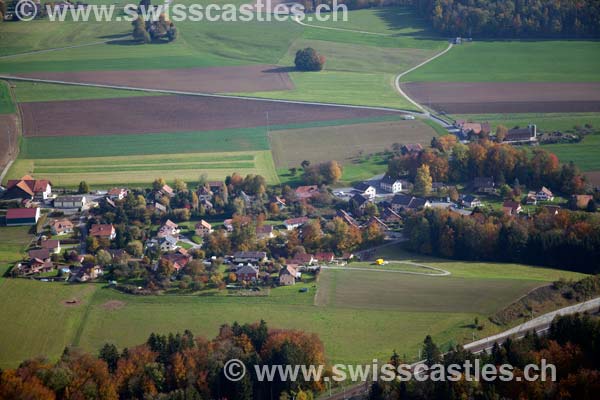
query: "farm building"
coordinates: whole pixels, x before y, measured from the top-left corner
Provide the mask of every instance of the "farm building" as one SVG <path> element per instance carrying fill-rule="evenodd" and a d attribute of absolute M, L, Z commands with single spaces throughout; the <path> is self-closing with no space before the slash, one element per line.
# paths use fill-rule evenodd
<path fill-rule="evenodd" d="M 40 215 L 40 208 L 18 208 L 16 209 L 8 209 L 6 216 L 6 226 L 31 225 L 35 225 L 39 219 Z"/>
<path fill-rule="evenodd" d="M 519 214 L 522 210 L 522 207 L 520 203 L 513 201 L 505 201 L 502 206 L 502 209 L 505 215 L 511 216 L 515 216 Z"/>
<path fill-rule="evenodd" d="M 47 180 L 37 180 L 28 175 L 27 175 L 18 180 L 9 180 L 6 187 L 6 190 L 3 194 L 3 199 L 26 199 L 45 200 L 52 196 L 51 182 Z"/>
<path fill-rule="evenodd" d="M 416 153 L 416 154 L 420 153 L 424 150 L 423 149 L 422 145 L 417 143 L 418 144 L 408 144 L 401 146 L 401 154 L 405 155 L 410 154 Z"/>
<path fill-rule="evenodd" d="M 82 195 L 78 195 L 74 196 L 65 196 L 57 197 L 54 201 L 54 207 L 56 208 L 77 209 L 81 209 L 86 208 L 88 204 L 86 196 Z"/>
<path fill-rule="evenodd" d="M 515 128 L 508 130 L 504 142 L 511 143 L 522 143 L 535 142 L 537 139 L 537 129 L 536 125 L 532 124 L 525 128 Z"/>

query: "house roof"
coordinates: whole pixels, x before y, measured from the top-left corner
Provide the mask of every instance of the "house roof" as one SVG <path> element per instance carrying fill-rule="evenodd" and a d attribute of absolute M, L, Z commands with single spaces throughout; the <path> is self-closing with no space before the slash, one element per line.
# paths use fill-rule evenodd
<path fill-rule="evenodd" d="M 81 202 L 86 197 L 82 195 L 73 195 L 71 196 L 62 196 L 55 199 L 55 203 L 56 201 L 63 202 Z"/>
<path fill-rule="evenodd" d="M 514 211 L 515 211 L 522 207 L 521 206 L 519 202 L 508 200 L 503 202 L 503 208 L 509 208 L 513 210 Z"/>
<path fill-rule="evenodd" d="M 332 252 L 321 252 L 315 254 L 315 258 L 319 261 L 332 261 L 335 256 L 336 255 Z"/>
<path fill-rule="evenodd" d="M 312 262 L 314 260 L 314 256 L 312 254 L 304 253 L 297 253 L 293 258 L 292 265 L 294 262 L 297 264 Z"/>
<path fill-rule="evenodd" d="M 594 200 L 592 195 L 574 195 L 571 197 L 575 198 L 576 202 L 578 208 L 586 208 L 590 200 Z"/>
<path fill-rule="evenodd" d="M 168 244 L 172 245 L 176 245 L 178 241 L 178 239 L 170 235 L 168 235 L 161 238 L 160 239 L 160 243 L 168 242 Z"/>
<path fill-rule="evenodd" d="M 212 229 L 212 225 L 206 221 L 205 220 L 201 220 L 195 225 L 195 229 L 202 228 L 202 227 L 208 229 Z"/>
<path fill-rule="evenodd" d="M 402 218 L 400 215 L 395 212 L 390 208 L 385 208 L 381 213 L 381 217 L 385 220 L 389 220 L 387 221 L 394 220 L 401 220 Z"/>
<path fill-rule="evenodd" d="M 107 237 L 112 235 L 114 231 L 114 228 L 112 224 L 93 224 L 90 230 L 89 234 L 92 236 L 107 236 Z"/>
<path fill-rule="evenodd" d="M 350 199 L 355 202 L 359 207 L 368 202 L 369 200 L 362 195 L 357 193 Z"/>
<path fill-rule="evenodd" d="M 70 220 L 66 219 L 62 219 L 58 220 L 53 220 L 50 225 L 56 229 L 60 229 L 71 228 L 73 227 L 73 223 Z"/>
<path fill-rule="evenodd" d="M 400 180 L 399 178 L 395 178 L 387 174 L 381 179 L 380 183 L 392 185 Z"/>
<path fill-rule="evenodd" d="M 44 260 L 49 258 L 50 257 L 50 253 L 49 249 L 45 248 L 41 248 L 43 249 L 36 249 L 28 251 L 28 255 L 30 259 L 37 259 Z"/>
<path fill-rule="evenodd" d="M 60 241 L 58 240 L 53 239 L 49 240 L 46 240 L 41 242 L 41 247 L 45 249 L 54 249 L 58 247 L 60 247 Z"/>
<path fill-rule="evenodd" d="M 419 152 L 423 150 L 423 149 L 422 145 L 417 143 L 418 144 L 407 144 L 402 146 L 402 148 L 404 151 L 411 152 Z"/>
<path fill-rule="evenodd" d="M 462 200 L 466 202 L 472 203 L 470 202 L 472 202 L 480 200 L 477 197 L 470 194 L 467 195 L 465 195 Z"/>
<path fill-rule="evenodd" d="M 540 190 L 540 193 L 542 193 L 549 197 L 553 197 L 553 193 L 547 188 L 546 187 L 542 187 Z"/>
<path fill-rule="evenodd" d="M 341 218 L 349 225 L 353 226 L 358 227 L 358 224 L 354 218 L 344 210 L 337 210 L 336 215 Z"/>
<path fill-rule="evenodd" d="M 121 188 L 113 188 L 109 190 L 107 194 L 111 196 L 117 196 L 123 193 L 127 192 L 127 189 Z"/>
<path fill-rule="evenodd" d="M 234 253 L 234 258 L 253 258 L 262 259 L 266 257 L 266 253 L 261 251 L 240 251 Z"/>
<path fill-rule="evenodd" d="M 179 228 L 178 225 L 169 219 L 163 224 L 163 227 L 166 227 L 172 229 L 177 229 Z"/>
<path fill-rule="evenodd" d="M 37 180 L 28 175 L 27 175 L 18 180 L 9 180 L 7 183 L 7 189 L 10 189 L 16 186 L 28 193 L 32 195 L 37 192 L 41 192 L 45 191 L 50 182 L 49 180 Z"/>
<path fill-rule="evenodd" d="M 494 186 L 494 179 L 491 177 L 475 177 L 473 181 L 473 186 L 476 188 L 493 188 Z"/>
<path fill-rule="evenodd" d="M 37 214 L 38 210 L 37 208 L 12 208 L 14 209 L 9 209 L 6 214 L 6 218 L 7 220 L 16 219 L 31 218 L 35 218 Z"/>
<path fill-rule="evenodd" d="M 300 217 L 296 218 L 293 218 L 285 220 L 284 223 L 286 225 L 301 225 L 307 222 L 308 222 L 309 218 L 307 217 Z"/>
<path fill-rule="evenodd" d="M 280 270 L 279 275 L 279 276 L 286 275 L 290 275 L 294 277 L 296 277 L 297 273 L 297 269 L 294 267 L 290 265 L 287 265 Z"/>
<path fill-rule="evenodd" d="M 256 275 L 259 273 L 258 269 L 250 265 L 246 265 L 242 266 L 236 270 L 236 275 L 241 275 L 239 274 L 247 275 L 249 274 Z"/>
<path fill-rule="evenodd" d="M 256 233 L 259 234 L 271 234 L 273 231 L 273 226 L 271 225 L 264 225 L 256 227 Z"/>
<path fill-rule="evenodd" d="M 355 188 L 356 190 L 364 192 L 370 188 L 373 188 L 373 186 L 369 185 L 370 184 L 363 182 L 361 182 L 357 184 L 356 183 Z"/>
<path fill-rule="evenodd" d="M 299 186 L 299 187 L 295 189 L 296 196 L 301 199 L 304 199 L 309 198 L 319 193 L 318 186 L 316 185 L 310 185 L 308 186 Z"/>
<path fill-rule="evenodd" d="M 532 127 L 527 127 L 523 128 L 515 128 L 508 130 L 507 135 L 506 133 L 505 141 L 511 141 L 528 140 L 532 138 L 533 138 L 533 131 Z"/>

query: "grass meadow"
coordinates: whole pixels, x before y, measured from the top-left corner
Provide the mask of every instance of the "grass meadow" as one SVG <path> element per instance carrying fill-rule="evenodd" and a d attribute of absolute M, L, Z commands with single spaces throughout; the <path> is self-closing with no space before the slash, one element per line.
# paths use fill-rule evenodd
<path fill-rule="evenodd" d="M 425 81 L 466 82 L 600 82 L 600 41 L 589 41 L 549 40 L 547 41 L 476 41 L 456 46 L 447 54 L 403 77 L 404 82 Z"/>
<path fill-rule="evenodd" d="M 16 108 L 14 103 L 10 92 L 9 83 L 4 81 L 0 81 L 0 114 L 11 114 L 15 112 Z"/>
<path fill-rule="evenodd" d="M 417 256 L 392 247 L 380 249 L 377 255 L 390 259 L 420 262 L 449 270 L 454 274 L 449 277 L 416 276 L 389 272 L 345 271 L 323 271 L 315 288 L 314 283 L 272 289 L 268 296 L 252 297 L 228 296 L 225 292 L 210 296 L 186 295 L 139 296 L 125 295 L 97 284 L 71 285 L 5 278 L 0 281 L 0 336 L 0 367 L 14 367 L 23 359 L 43 354 L 55 360 L 68 344 L 94 352 L 107 341 L 122 347 L 143 343 L 151 332 L 170 332 L 191 329 L 195 334 L 210 337 L 216 335 L 221 324 L 235 321 L 250 322 L 265 319 L 271 327 L 299 329 L 317 333 L 324 342 L 329 360 L 333 362 L 356 363 L 389 356 L 394 349 L 412 359 L 416 359 L 419 346 L 426 334 L 431 334 L 443 348 L 473 338 L 471 325 L 475 316 L 485 324 L 483 331 L 475 333 L 480 337 L 501 330 L 486 320 L 488 316 L 533 288 L 563 277 L 577 278 L 583 275 L 550 269 L 511 264 L 485 263 L 468 263 Z M 2 228 L 0 232 L 0 255 L 4 263 L 17 261 L 30 237 L 25 228 Z M 79 300 L 76 305 L 66 305 L 65 300 Z M 308 293 L 299 293 L 300 287 L 308 287 Z"/>

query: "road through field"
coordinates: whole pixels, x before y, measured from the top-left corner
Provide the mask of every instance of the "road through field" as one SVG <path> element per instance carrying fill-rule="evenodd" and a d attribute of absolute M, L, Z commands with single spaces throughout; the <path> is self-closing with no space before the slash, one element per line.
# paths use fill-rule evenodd
<path fill-rule="evenodd" d="M 410 73 L 447 53 L 447 52 L 451 50 L 453 46 L 453 42 L 450 42 L 447 48 L 435 55 L 427 59 L 415 66 L 405 71 L 398 74 L 395 78 L 394 85 L 399 94 L 420 110 L 422 110 L 423 114 L 435 122 L 445 127 L 449 127 L 448 123 L 442 119 L 431 115 L 425 108 L 406 94 L 402 89 L 400 83 L 401 78 Z M 307 24 L 297 18 L 291 18 L 297 23 L 303 26 L 321 29 L 341 31 L 350 32 L 373 35 L 386 36 L 390 37 L 395 35 L 393 34 L 387 34 L 364 31 L 322 26 Z"/>

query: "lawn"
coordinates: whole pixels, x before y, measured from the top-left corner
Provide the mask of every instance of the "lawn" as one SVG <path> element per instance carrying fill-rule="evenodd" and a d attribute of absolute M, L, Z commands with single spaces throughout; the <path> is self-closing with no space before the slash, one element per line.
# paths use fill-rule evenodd
<path fill-rule="evenodd" d="M 25 226 L 20 227 L 0 227 L 0 289 L 2 286 L 2 277 L 4 274 L 14 262 L 20 260 L 24 254 L 24 251 L 29 241 L 32 237 L 29 233 L 29 227 Z"/>
<path fill-rule="evenodd" d="M 314 300 L 316 289 L 312 283 L 270 290 L 270 296 L 252 297 L 227 296 L 226 292 L 211 296 L 175 295 L 151 296 L 130 296 L 95 285 L 72 285 L 6 279 L 0 292 L 0 300 L 4 306 L 0 311 L 0 333 L 4 339 L 0 344 L 0 367 L 14 366 L 24 358 L 42 353 L 57 359 L 65 345 L 72 344 L 94 352 L 105 342 L 112 342 L 121 347 L 143 343 L 151 332 L 169 332 L 190 329 L 197 335 L 215 336 L 221 324 L 235 321 L 250 322 L 265 319 L 271 327 L 300 329 L 317 333 L 325 343 L 326 351 L 332 362 L 357 363 L 377 358 L 386 359 L 394 349 L 412 359 L 416 358 L 419 344 L 428 333 L 445 349 L 454 343 L 471 340 L 473 332 L 470 325 L 476 316 L 486 325 L 479 336 L 496 332 L 499 328 L 486 321 L 487 316 L 520 296 L 530 289 L 563 276 L 578 277 L 582 275 L 555 270 L 510 264 L 466 263 L 417 256 L 389 247 L 381 250 L 379 254 L 388 258 L 417 261 L 450 270 L 454 276 L 446 277 L 416 276 L 387 272 L 381 273 L 357 271 L 325 271 L 320 278 L 316 306 Z M 22 247 L 27 235 L 15 236 L 13 231 L 2 227 L 2 234 L 15 238 L 14 251 Z M 79 299 L 81 303 L 74 306 L 65 306 L 63 300 Z M 309 293 L 299 293 L 299 287 L 309 287 Z M 109 308 L 110 301 L 121 306 Z"/>
<path fill-rule="evenodd" d="M 449 53 L 403 77 L 404 82 L 425 81 L 458 82 L 600 82 L 600 42 L 596 41 L 480 41 L 476 41 L 455 46 Z"/>
<path fill-rule="evenodd" d="M 118 184 L 148 184 L 156 177 L 160 176 L 170 182 L 177 178 L 182 179 L 190 183 L 197 181 L 202 174 L 206 174 L 209 179 L 221 180 L 235 172 L 242 174 L 261 174 L 270 184 L 279 183 L 274 167 L 270 151 L 254 151 L 252 152 L 163 154 L 137 156 L 125 156 L 49 159 L 19 158 L 13 165 L 7 175 L 7 179 L 17 178 L 26 174 L 35 174 L 51 180 L 55 185 L 71 187 L 76 186 L 82 180 L 86 180 L 89 184 L 103 187 Z"/>

